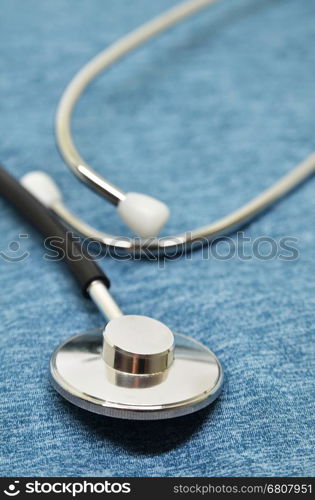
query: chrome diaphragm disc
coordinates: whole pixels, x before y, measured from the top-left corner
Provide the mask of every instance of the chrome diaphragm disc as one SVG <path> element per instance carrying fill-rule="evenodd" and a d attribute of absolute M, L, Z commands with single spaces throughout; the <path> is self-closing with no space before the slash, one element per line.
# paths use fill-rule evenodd
<path fill-rule="evenodd" d="M 173 418 L 194 412 L 208 405 L 216 399 L 222 389 L 223 375 L 221 366 L 215 355 L 207 348 L 200 343 L 184 335 L 175 334 L 174 360 L 168 369 L 160 373 L 140 374 L 134 374 L 120 371 L 108 366 L 105 362 L 102 354 L 103 348 L 103 328 L 77 335 L 67 340 L 54 351 L 51 360 L 51 375 L 53 386 L 65 399 L 78 406 L 95 413 L 123 419 L 150 420 Z"/>

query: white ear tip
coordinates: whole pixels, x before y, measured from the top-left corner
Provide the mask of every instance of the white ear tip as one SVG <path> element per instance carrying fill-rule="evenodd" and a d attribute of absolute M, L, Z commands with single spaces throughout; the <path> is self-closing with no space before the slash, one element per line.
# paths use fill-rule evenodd
<path fill-rule="evenodd" d="M 34 171 L 26 174 L 20 180 L 21 184 L 43 204 L 48 207 L 52 206 L 54 202 L 62 200 L 62 196 L 61 192 L 56 184 L 52 178 L 47 174 L 43 172 L 39 171 Z"/>
<path fill-rule="evenodd" d="M 143 194 L 130 192 L 132 193 L 127 193 L 125 199 L 119 202 L 117 210 L 120 216 L 127 226 L 129 226 L 133 232 L 144 238 L 154 237 L 159 233 L 164 225 L 167 221 L 169 216 L 169 209 L 164 203 L 152 197 Z"/>

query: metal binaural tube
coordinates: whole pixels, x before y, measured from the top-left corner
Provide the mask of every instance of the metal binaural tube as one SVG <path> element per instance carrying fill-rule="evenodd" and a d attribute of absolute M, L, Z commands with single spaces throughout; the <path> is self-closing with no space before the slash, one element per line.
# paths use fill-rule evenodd
<path fill-rule="evenodd" d="M 65 223 L 77 233 L 116 251 L 121 251 L 126 253 L 147 255 L 147 249 L 149 255 L 153 252 L 162 255 L 170 250 L 175 254 L 183 249 L 188 250 L 192 245 L 195 249 L 198 244 L 202 245 L 206 241 L 210 241 L 218 237 L 227 235 L 237 230 L 305 181 L 315 173 L 315 153 L 313 153 L 270 187 L 242 206 L 229 214 L 206 225 L 187 232 L 149 240 L 145 240 L 138 238 L 130 238 L 117 236 L 98 230 L 84 222 L 67 209 L 62 201 L 58 201 L 50 207 Z"/>
<path fill-rule="evenodd" d="M 218 0 L 189 0 L 178 5 L 134 30 L 108 47 L 88 62 L 74 77 L 65 90 L 58 107 L 56 118 L 56 138 L 59 149 L 65 161 L 77 176 L 84 182 L 115 205 L 126 199 L 126 194 L 122 190 L 94 171 L 80 155 L 73 141 L 71 130 L 71 119 L 73 110 L 79 98 L 86 88 L 100 73 L 143 43 L 189 16 L 214 3 Z M 218 237 L 224 236 L 238 229 L 264 210 L 280 199 L 304 181 L 315 173 L 315 154 L 313 153 L 270 187 L 248 202 L 241 207 L 227 215 L 202 227 L 198 227 L 184 233 L 177 234 L 162 238 L 152 238 L 149 242 L 134 238 L 123 238 L 95 229 L 82 221 L 67 209 L 61 200 L 50 207 L 66 224 L 82 236 L 92 239 L 111 249 L 127 253 L 147 255 L 146 250 L 162 255 L 168 252 L 175 253 L 202 245 L 206 241 L 210 241 Z"/>
<path fill-rule="evenodd" d="M 104 50 L 87 63 L 74 77 L 65 90 L 58 106 L 55 125 L 57 145 L 64 160 L 79 179 L 115 205 L 125 198 L 125 192 L 93 170 L 81 156 L 74 143 L 71 131 L 71 119 L 73 110 L 79 98 L 86 88 L 100 73 L 127 54 L 148 40 L 182 20 L 217 1 L 218 0 L 189 0 L 174 7 L 134 30 Z"/>

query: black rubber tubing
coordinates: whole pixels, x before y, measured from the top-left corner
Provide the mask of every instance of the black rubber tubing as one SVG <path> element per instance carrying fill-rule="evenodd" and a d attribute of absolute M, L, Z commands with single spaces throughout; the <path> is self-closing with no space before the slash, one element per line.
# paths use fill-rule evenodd
<path fill-rule="evenodd" d="M 40 202 L 16 179 L 7 172 L 4 168 L 0 166 L 0 194 L 24 216 L 44 237 L 44 239 L 51 238 L 55 239 L 53 249 L 57 250 L 61 260 L 65 261 L 79 284 L 84 294 L 87 295 L 87 290 L 92 281 L 98 280 L 103 282 L 108 289 L 111 283 L 102 270 L 85 251 L 83 246 L 67 229 L 57 218 L 53 213 Z"/>

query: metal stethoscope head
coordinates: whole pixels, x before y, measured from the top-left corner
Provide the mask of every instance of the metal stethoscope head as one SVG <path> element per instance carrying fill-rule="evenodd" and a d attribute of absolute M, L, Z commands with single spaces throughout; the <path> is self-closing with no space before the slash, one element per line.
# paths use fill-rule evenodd
<path fill-rule="evenodd" d="M 173 333 L 165 324 L 150 317 L 135 315 L 124 315 L 110 294 L 106 285 L 100 279 L 91 282 L 87 288 L 87 292 L 103 316 L 110 320 L 105 327 L 91 332 L 77 335 L 67 340 L 58 347 L 52 355 L 50 368 L 52 384 L 64 398 L 82 408 L 103 415 L 125 419 L 140 420 L 152 420 L 173 418 L 192 413 L 203 408 L 213 402 L 221 392 L 223 381 L 223 370 L 216 356 L 207 347 L 187 336 Z"/>
<path fill-rule="evenodd" d="M 110 321 L 104 329 L 87 334 L 81 334 L 71 338 L 58 347 L 51 359 L 51 368 L 52 382 L 57 391 L 68 400 L 78 406 L 99 414 L 126 419 L 145 420 L 165 419 L 185 415 L 196 411 L 210 404 L 219 394 L 222 388 L 223 374 L 221 366 L 215 355 L 203 345 L 184 335 L 173 334 L 163 323 L 149 317 L 132 315 L 118 317 Z"/>
<path fill-rule="evenodd" d="M 42 202 L 0 166 L 0 193 L 24 215 L 45 237 L 55 237 L 61 258 L 66 261 L 85 295 L 91 298 L 104 317 L 109 321 L 105 327 L 92 332 L 77 335 L 67 340 L 58 347 L 52 356 L 50 368 L 53 386 L 64 398 L 80 407 L 96 413 L 119 418 L 147 420 L 171 418 L 194 412 L 211 403 L 219 394 L 222 387 L 223 375 L 221 366 L 215 355 L 203 345 L 184 335 L 173 334 L 169 328 L 159 321 L 145 316 L 129 315 L 124 316 L 109 291 L 110 282 L 102 270 L 68 230 Z"/>

